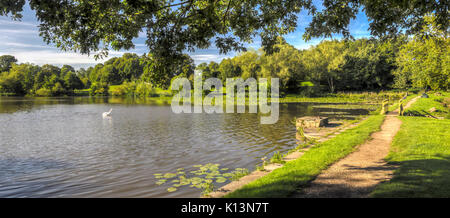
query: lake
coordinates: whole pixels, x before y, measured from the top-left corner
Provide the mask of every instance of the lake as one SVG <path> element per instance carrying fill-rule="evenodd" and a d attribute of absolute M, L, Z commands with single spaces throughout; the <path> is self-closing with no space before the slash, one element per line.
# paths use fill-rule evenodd
<path fill-rule="evenodd" d="M 272 125 L 260 125 L 260 114 L 205 114 L 174 114 L 167 102 L 156 100 L 142 100 L 118 98 L 71 97 L 49 98 L 0 97 L 0 197 L 200 197 L 200 190 L 189 187 L 182 187 L 176 192 L 167 192 L 168 184 L 156 185 L 155 173 L 175 172 L 179 168 L 194 170 L 193 165 L 199 164 L 216 163 L 229 169 L 242 168 L 255 169 L 255 165 L 261 163 L 261 157 L 269 156 L 276 151 L 284 152 L 297 146 L 295 126 L 292 122 L 294 118 L 306 115 L 325 115 L 331 117 L 350 119 L 355 116 L 368 114 L 369 110 L 365 105 L 353 105 L 348 108 L 331 104 L 294 103 L 280 105 L 279 121 Z M 113 108 L 112 119 L 102 119 L 102 113 Z"/>

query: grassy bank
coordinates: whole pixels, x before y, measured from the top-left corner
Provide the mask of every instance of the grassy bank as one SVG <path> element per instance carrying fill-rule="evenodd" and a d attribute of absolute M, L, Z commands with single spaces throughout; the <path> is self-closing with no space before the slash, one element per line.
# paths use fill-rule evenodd
<path fill-rule="evenodd" d="M 326 94 L 320 97 L 307 97 L 299 95 L 293 94 L 289 94 L 284 97 L 280 98 L 280 102 L 288 103 L 301 102 L 336 103 L 380 103 L 384 100 L 389 100 L 391 103 L 403 97 L 405 92 L 385 91 L 381 92 L 348 92 L 332 93 Z"/>
<path fill-rule="evenodd" d="M 273 171 L 266 176 L 260 178 L 225 196 L 230 197 L 242 198 L 249 197 L 286 197 L 315 178 L 319 173 L 330 165 L 354 151 L 357 146 L 369 138 L 371 133 L 376 131 L 380 128 L 385 116 L 377 115 L 370 117 L 359 125 L 340 134 L 336 137 L 315 146 L 306 152 L 303 156 L 296 160 L 287 163 L 282 167 Z"/>
<path fill-rule="evenodd" d="M 399 165 L 399 167 L 395 172 L 393 179 L 388 182 L 380 184 L 371 195 L 373 197 L 450 197 L 450 187 L 449 183 L 450 179 L 450 120 L 439 120 L 421 117 L 400 117 L 403 123 L 400 130 L 394 139 L 390 153 L 387 158 L 389 163 Z M 420 108 L 420 105 L 414 108 Z"/>
<path fill-rule="evenodd" d="M 415 104 L 414 104 L 409 108 L 405 111 L 405 114 L 409 116 L 424 116 L 445 117 L 450 118 L 448 115 L 450 110 L 448 106 L 450 103 L 450 92 L 441 92 L 441 93 L 437 95 L 436 93 L 429 93 L 429 98 L 419 98 Z M 435 107 L 436 111 L 431 112 L 430 109 Z"/>

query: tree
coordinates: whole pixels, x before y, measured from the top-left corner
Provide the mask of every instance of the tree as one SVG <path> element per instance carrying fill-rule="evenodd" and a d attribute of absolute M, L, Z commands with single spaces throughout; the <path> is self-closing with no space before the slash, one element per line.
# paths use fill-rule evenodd
<path fill-rule="evenodd" d="M 303 56 L 302 56 L 306 71 L 307 71 L 311 79 L 313 79 L 315 84 L 320 85 L 326 83 L 330 92 L 334 92 L 337 84 L 336 80 L 338 80 L 340 75 L 339 75 L 337 70 L 340 64 L 344 61 L 346 46 L 347 46 L 345 41 L 340 41 L 334 40 L 332 41 L 324 41 L 319 44 L 311 49 L 303 52 Z"/>
<path fill-rule="evenodd" d="M 14 56 L 10 55 L 2 55 L 4 56 L 0 56 L 0 73 L 4 72 L 9 71 L 12 66 L 12 64 L 17 62 L 17 60 Z"/>
<path fill-rule="evenodd" d="M 222 60 L 219 66 L 220 75 L 220 79 L 224 82 L 225 82 L 227 78 L 231 78 L 240 76 L 241 72 L 241 70 L 239 66 L 235 64 L 233 60 L 228 58 L 226 58 Z"/>
<path fill-rule="evenodd" d="M 119 74 L 119 70 L 112 65 L 106 65 L 102 67 L 100 71 L 100 76 L 99 78 L 102 83 L 110 84 L 113 85 L 117 85 L 121 84 L 122 80 Z"/>
<path fill-rule="evenodd" d="M 369 19 L 371 33 L 375 36 L 395 36 L 404 29 L 408 33 L 418 32 L 424 23 L 424 16 L 435 11 L 437 27 L 442 31 L 448 31 L 448 2 L 439 0 L 387 0 L 383 1 L 355 0 L 322 0 L 323 10 L 318 10 L 311 0 L 183 0 L 179 1 L 165 0 L 143 1 L 100 0 L 82 1 L 69 0 L 63 1 L 41 0 L 28 0 L 31 9 L 35 10 L 40 24 L 39 28 L 40 34 L 47 43 L 51 43 L 65 51 L 71 50 L 87 54 L 98 52 L 97 57 L 106 56 L 109 49 L 119 50 L 134 48 L 133 40 L 145 29 L 147 36 L 147 44 L 157 63 L 165 65 L 175 63 L 173 59 L 183 59 L 182 52 L 210 47 L 212 41 L 223 54 L 231 50 L 244 51 L 244 42 L 251 42 L 254 36 L 259 35 L 265 52 L 271 54 L 279 36 L 296 30 L 298 14 L 303 9 L 312 15 L 312 19 L 303 36 L 307 41 L 313 37 L 330 36 L 335 33 L 350 37 L 348 26 L 359 11 L 364 11 Z M 10 16 L 14 19 L 20 19 L 26 0 L 3 0 L 0 6 L 0 16 Z M 157 73 L 169 73 L 158 69 Z"/>
<path fill-rule="evenodd" d="M 335 70 L 339 76 L 336 80 L 336 90 L 377 90 L 391 88 L 393 80 L 392 71 L 396 68 L 394 60 L 391 56 L 395 56 L 396 52 L 389 47 L 388 42 L 382 42 L 364 39 L 347 42 L 348 46 L 345 51 L 344 58 L 340 63 Z"/>
<path fill-rule="evenodd" d="M 219 64 L 213 61 L 212 61 L 208 64 L 208 68 L 209 68 L 211 72 L 210 72 L 212 77 L 216 78 L 219 77 L 220 74 L 219 69 Z"/>
<path fill-rule="evenodd" d="M 395 86 L 399 88 L 407 88 L 411 87 L 425 89 L 430 88 L 433 90 L 448 89 L 450 82 L 450 72 L 449 68 L 450 64 L 450 53 L 448 48 L 450 47 L 450 40 L 447 33 L 438 29 L 435 15 L 426 18 L 427 24 L 423 26 L 422 32 L 416 35 L 401 47 L 397 61 L 399 68 L 394 73 L 396 82 Z"/>
<path fill-rule="evenodd" d="M 234 58 L 233 57 L 234 63 L 236 63 L 241 69 L 241 76 L 244 80 L 251 77 L 252 78 L 257 78 L 258 74 L 258 73 L 261 69 L 260 56 L 255 50 L 251 50 L 246 52 L 245 52 Z"/>
<path fill-rule="evenodd" d="M 156 60 L 153 55 L 149 54 L 145 61 L 143 73 L 141 78 L 146 82 L 150 82 L 156 86 L 154 87 L 169 88 L 171 79 L 177 76 L 180 76 L 189 78 L 194 73 L 195 65 L 193 59 L 189 56 L 185 54 L 179 59 L 174 59 L 172 63 L 167 63 L 162 59 Z"/>
<path fill-rule="evenodd" d="M 83 88 L 83 83 L 81 80 L 74 72 L 70 71 L 68 72 L 67 72 L 64 78 L 64 80 L 65 88 L 69 90 L 79 89 Z"/>
<path fill-rule="evenodd" d="M 61 71 L 60 76 L 64 78 L 67 73 L 70 72 L 75 72 L 75 70 L 72 66 L 68 65 L 63 65 L 60 71 L 60 73 Z"/>
<path fill-rule="evenodd" d="M 22 95 L 26 94 L 26 91 L 22 85 L 21 81 L 23 80 L 23 74 L 17 71 L 13 71 L 15 72 L 11 72 L 1 75 L 0 78 L 0 86 L 2 90 L 1 89 L 2 92 L 13 93 L 20 95 Z"/>
<path fill-rule="evenodd" d="M 202 75 L 202 79 L 206 79 L 212 77 L 211 72 L 207 63 L 202 63 L 196 66 L 196 70 L 197 70 L 201 71 Z"/>
<path fill-rule="evenodd" d="M 300 81 L 304 80 L 305 75 L 303 70 L 304 66 L 301 60 L 300 51 L 295 48 L 291 45 L 287 44 L 285 40 L 279 37 L 278 43 L 275 47 L 280 51 L 271 55 L 265 54 L 261 57 L 261 68 L 260 77 L 269 78 L 275 77 L 280 79 L 280 89 L 283 91 L 296 91 L 300 82 Z"/>

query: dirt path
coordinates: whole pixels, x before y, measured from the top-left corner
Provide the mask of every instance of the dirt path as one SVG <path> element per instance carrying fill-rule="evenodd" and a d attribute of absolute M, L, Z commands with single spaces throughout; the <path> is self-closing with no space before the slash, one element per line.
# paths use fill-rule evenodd
<path fill-rule="evenodd" d="M 381 127 L 381 131 L 371 134 L 371 140 L 359 146 L 358 150 L 330 166 L 327 170 L 323 171 L 308 187 L 293 195 L 293 197 L 306 198 L 315 198 L 322 197 L 341 198 L 345 197 L 358 198 L 367 197 L 379 183 L 388 180 L 392 177 L 395 167 L 388 165 L 384 159 L 388 154 L 392 140 L 400 128 L 401 122 L 396 116 L 399 110 L 395 110 L 387 115 Z M 404 108 L 410 107 L 418 98 L 416 97 L 407 103 Z"/>

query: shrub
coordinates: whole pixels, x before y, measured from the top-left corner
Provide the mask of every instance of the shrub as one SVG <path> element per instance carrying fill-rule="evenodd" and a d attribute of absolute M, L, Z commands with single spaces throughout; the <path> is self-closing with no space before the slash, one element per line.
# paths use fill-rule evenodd
<path fill-rule="evenodd" d="M 137 84 L 135 92 L 137 96 L 145 97 L 149 96 L 151 97 L 155 95 L 153 91 L 153 88 L 151 84 L 143 82 Z"/>
<path fill-rule="evenodd" d="M 52 91 L 49 89 L 45 88 L 41 88 L 37 90 L 35 94 L 38 96 L 43 96 L 41 97 L 50 96 L 52 95 Z"/>
<path fill-rule="evenodd" d="M 91 86 L 90 93 L 88 93 L 92 96 L 97 95 L 108 95 L 108 88 L 109 88 L 107 84 L 105 83 L 93 83 Z"/>

